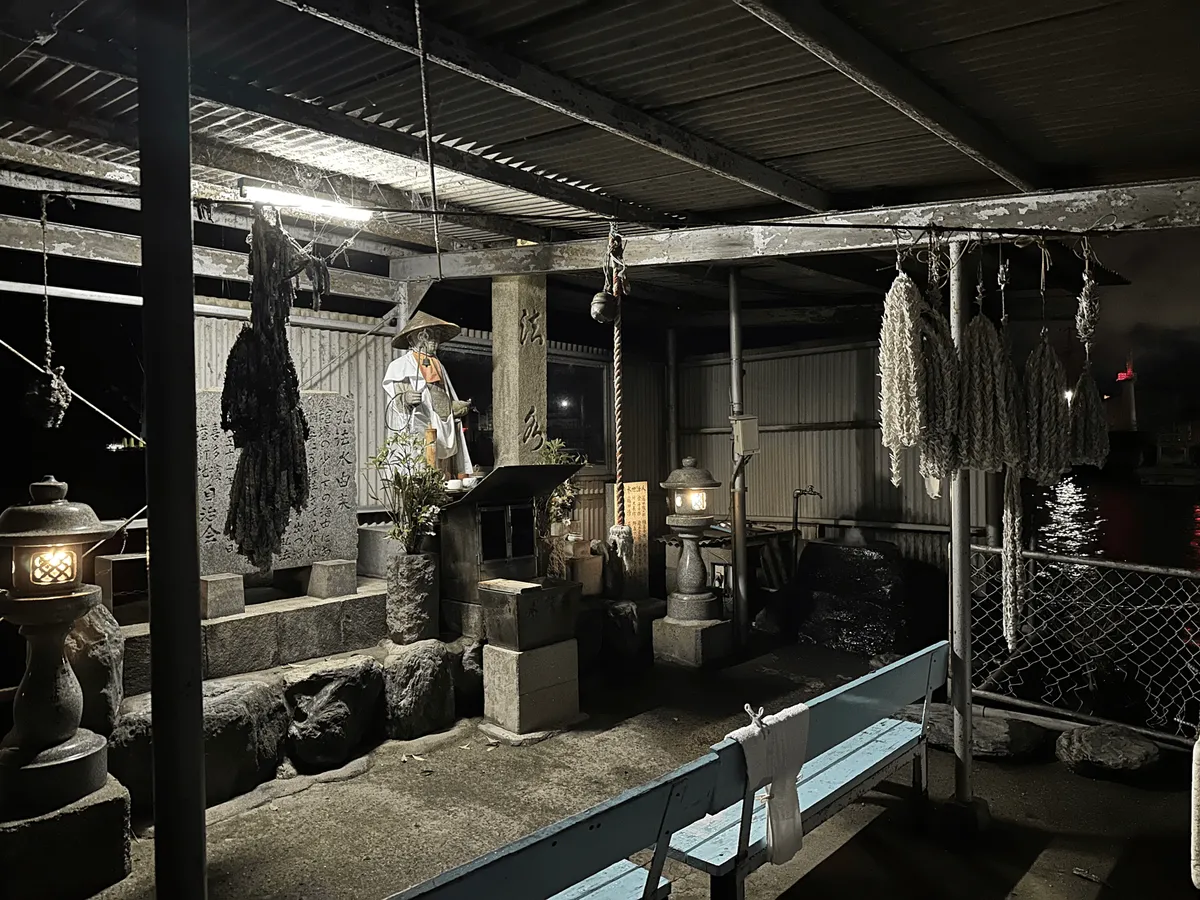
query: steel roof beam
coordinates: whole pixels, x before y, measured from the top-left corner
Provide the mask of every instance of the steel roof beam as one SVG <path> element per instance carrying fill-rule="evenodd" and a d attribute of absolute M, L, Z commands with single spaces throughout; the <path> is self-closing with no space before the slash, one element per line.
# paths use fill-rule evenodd
<path fill-rule="evenodd" d="M 1041 230 L 1052 236 L 1067 232 L 1149 231 L 1200 226 L 1200 179 L 1018 195 L 806 217 L 790 220 L 802 228 L 782 223 L 694 228 L 625 237 L 624 261 L 631 266 L 665 266 L 834 253 L 887 250 L 896 247 L 896 227 L 923 229 L 933 226 L 946 235 L 969 228 L 971 237 L 982 239 L 1007 232 Z M 534 246 L 441 254 L 441 273 L 444 278 L 489 277 L 495 275 L 567 272 L 600 268 L 608 246 L 605 238 Z M 427 254 L 397 261 L 396 276 L 408 280 L 431 280 L 439 274 L 435 257 Z M 899 239 L 910 242 L 917 236 L 909 232 Z"/>
<path fill-rule="evenodd" d="M 197 98 L 378 149 L 425 164 L 425 144 L 422 138 L 325 108 L 317 104 L 258 87 L 237 83 L 226 76 L 192 67 L 192 94 Z M 540 175 L 533 166 L 516 166 L 434 143 L 433 162 L 437 167 L 568 206 L 623 221 L 656 224 L 665 227 L 685 223 L 687 217 L 663 215 L 631 203 L 557 179 Z M 53 39 L 36 50 L 40 55 L 136 81 L 136 67 L 132 51 L 111 41 L 101 43 L 81 33 L 61 29 Z M 471 216 L 470 222 L 483 230 L 498 229 L 494 233 L 531 240 L 540 240 L 538 227 L 497 216 L 490 218 Z"/>
<path fill-rule="evenodd" d="M 993 128 L 982 122 L 815 0 L 796 0 L 785 5 L 775 0 L 733 0 L 756 17 L 968 156 L 1018 188 L 1027 191 L 1046 186 L 1044 177 L 1035 163 L 1009 145 Z"/>
<path fill-rule="evenodd" d="M 807 210 L 816 211 L 830 209 L 829 197 L 823 190 L 677 126 L 484 43 L 471 39 L 427 20 L 422 25 L 425 53 L 431 62 L 693 166 Z M 317 6 L 307 0 L 277 0 L 283 4 L 412 55 L 418 53 L 415 19 L 396 5 L 345 0 L 319 0 Z"/>

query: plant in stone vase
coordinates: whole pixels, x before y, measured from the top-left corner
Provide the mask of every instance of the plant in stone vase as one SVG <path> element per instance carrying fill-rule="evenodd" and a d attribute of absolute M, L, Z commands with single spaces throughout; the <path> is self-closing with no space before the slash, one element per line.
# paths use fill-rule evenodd
<path fill-rule="evenodd" d="M 569 555 L 567 551 L 567 533 L 577 502 L 577 485 L 572 477 L 559 485 L 535 506 L 536 527 L 548 576 L 555 578 L 566 578 Z M 544 442 L 539 452 L 539 463 L 547 465 L 566 464 L 587 465 L 586 457 L 582 454 L 566 449 L 561 438 Z"/>
<path fill-rule="evenodd" d="M 446 499 L 445 475 L 427 462 L 425 442 L 420 435 L 394 432 L 368 463 L 369 471 L 377 475 L 378 487 L 368 478 L 370 497 L 384 509 L 392 524 L 388 535 L 396 544 L 396 551 L 387 560 L 387 621 L 391 638 L 398 643 L 405 644 L 439 636 L 439 595 L 438 554 L 421 551 L 423 542 L 435 534 L 441 509 Z"/>

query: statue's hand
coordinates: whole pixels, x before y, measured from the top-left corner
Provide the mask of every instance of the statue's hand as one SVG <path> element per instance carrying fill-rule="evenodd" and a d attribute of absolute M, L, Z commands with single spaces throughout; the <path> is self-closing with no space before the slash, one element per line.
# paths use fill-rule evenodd
<path fill-rule="evenodd" d="M 456 400 L 452 402 L 452 414 L 455 419 L 461 419 L 466 416 L 470 408 L 470 400 L 464 401 Z"/>
<path fill-rule="evenodd" d="M 404 389 L 401 394 L 402 403 L 410 410 L 415 408 L 421 404 L 421 392 L 411 389 Z"/>

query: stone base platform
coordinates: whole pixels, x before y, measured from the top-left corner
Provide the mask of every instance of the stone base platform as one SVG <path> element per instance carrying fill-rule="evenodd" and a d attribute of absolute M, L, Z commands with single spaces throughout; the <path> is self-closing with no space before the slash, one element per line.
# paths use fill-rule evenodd
<path fill-rule="evenodd" d="M 57 811 L 32 818 L 0 822 L 0 896 L 14 898 L 38 898 L 42 900 L 84 900 L 123 880 L 131 872 L 130 818 L 130 796 L 124 787 L 110 775 L 101 789 Z"/>
<path fill-rule="evenodd" d="M 325 598 L 307 596 L 249 605 L 243 612 L 202 621 L 204 679 L 244 674 L 291 663 L 374 646 L 388 635 L 386 616 L 386 585 L 378 580 L 358 578 L 355 593 Z M 124 691 L 126 697 L 150 690 L 150 636 L 148 624 L 134 624 L 121 627 L 125 638 Z M 349 586 L 343 570 L 321 573 L 322 589 Z"/>
<path fill-rule="evenodd" d="M 510 732 L 520 735 L 557 729 L 577 718 L 579 714 L 578 652 L 576 639 L 571 639 L 532 650 L 514 651 L 487 644 L 483 648 L 483 674 L 485 717 Z"/>
<path fill-rule="evenodd" d="M 579 726 L 587 721 L 589 717 L 584 713 L 580 713 L 571 720 L 556 728 L 520 734 L 508 730 L 493 722 L 483 722 L 478 725 L 478 731 L 493 741 L 497 741 L 508 746 L 521 747 L 536 744 Z"/>
<path fill-rule="evenodd" d="M 734 650 L 734 637 L 733 622 L 728 620 L 689 621 L 674 619 L 670 616 L 653 621 L 653 643 L 655 660 L 693 668 L 703 668 L 731 655 Z"/>

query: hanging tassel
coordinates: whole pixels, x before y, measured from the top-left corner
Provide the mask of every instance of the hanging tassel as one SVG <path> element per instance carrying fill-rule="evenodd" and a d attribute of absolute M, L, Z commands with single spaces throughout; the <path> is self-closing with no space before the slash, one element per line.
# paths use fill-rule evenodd
<path fill-rule="evenodd" d="M 1010 466 L 1006 468 L 1002 521 L 1002 555 L 1001 564 L 1003 631 L 1008 649 L 1014 652 L 1018 640 L 1025 593 L 1025 570 L 1023 558 L 1021 477 L 1018 471 Z"/>
<path fill-rule="evenodd" d="M 1026 473 L 1042 485 L 1053 485 L 1071 466 L 1071 425 L 1070 408 L 1066 398 L 1067 385 L 1064 367 L 1044 332 L 1041 339 L 1026 363 L 1025 404 L 1028 427 L 1028 460 Z"/>
<path fill-rule="evenodd" d="M 310 433 L 300 402 L 299 383 L 288 346 L 286 322 L 295 298 L 293 280 L 311 261 L 283 231 L 280 224 L 267 222 L 261 208 L 256 207 L 248 267 L 252 277 L 250 325 L 242 330 L 229 353 L 222 399 L 222 427 L 232 433 L 235 446 L 241 450 L 234 476 L 224 533 L 234 541 L 238 551 L 260 569 L 268 568 L 274 555 L 279 553 L 291 513 L 305 508 L 309 494 L 309 476 L 305 443 Z"/>

